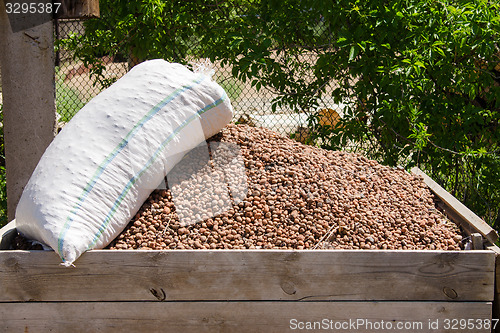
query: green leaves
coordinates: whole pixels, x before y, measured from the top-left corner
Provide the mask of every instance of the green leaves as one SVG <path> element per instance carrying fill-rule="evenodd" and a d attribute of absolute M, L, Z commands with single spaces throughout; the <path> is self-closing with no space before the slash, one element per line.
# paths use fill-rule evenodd
<path fill-rule="evenodd" d="M 500 2 L 484 0 L 396 0 L 392 1 L 370 0 L 266 0 L 224 1 L 100 0 L 102 18 L 87 21 L 85 37 L 72 36 L 62 44 L 75 50 L 78 57 L 88 64 L 94 64 L 93 71 L 99 76 L 99 55 L 120 53 L 145 59 L 159 57 L 178 62 L 186 62 L 188 58 L 208 57 L 230 67 L 232 75 L 258 89 L 265 87 L 276 94 L 273 109 L 280 107 L 314 114 L 320 98 L 326 94 L 347 105 L 340 126 L 334 129 L 322 127 L 319 121 L 311 121 L 313 133 L 323 147 L 343 150 L 348 142 L 366 148 L 365 153 L 387 164 L 419 165 L 487 219 L 500 207 L 500 124 Z"/>

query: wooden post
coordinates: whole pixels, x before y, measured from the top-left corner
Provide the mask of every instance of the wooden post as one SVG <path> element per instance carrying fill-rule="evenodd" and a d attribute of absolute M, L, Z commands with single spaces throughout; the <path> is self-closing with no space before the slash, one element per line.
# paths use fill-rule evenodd
<path fill-rule="evenodd" d="M 99 5 L 99 0 L 60 0 L 61 4 L 61 10 L 57 14 L 57 19 L 86 19 L 100 16 Z"/>
<path fill-rule="evenodd" d="M 487 241 L 485 248 L 494 252 L 496 257 L 495 260 L 495 279 L 494 298 L 492 310 L 492 319 L 500 319 L 500 248 L 493 244 Z M 500 333 L 500 325 L 496 325 L 495 329 L 491 332 Z"/>
<path fill-rule="evenodd" d="M 2 70 L 2 78 L 5 149 L 7 180 L 8 215 L 9 221 L 15 217 L 15 209 L 25 186 L 43 153 L 54 137 L 56 120 L 55 113 L 54 53 L 52 13 L 46 13 L 41 16 L 37 16 L 36 21 L 31 21 L 30 14 L 13 14 L 7 15 L 5 0 L 0 0 L 0 59 Z"/>

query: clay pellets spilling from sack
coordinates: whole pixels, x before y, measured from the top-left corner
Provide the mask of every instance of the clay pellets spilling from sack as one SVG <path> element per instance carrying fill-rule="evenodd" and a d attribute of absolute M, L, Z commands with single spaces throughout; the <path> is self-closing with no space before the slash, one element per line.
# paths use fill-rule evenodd
<path fill-rule="evenodd" d="M 231 174 L 227 169 L 214 167 L 214 160 L 200 158 L 200 150 L 194 149 L 181 163 L 186 179 L 176 179 L 177 185 L 192 194 L 185 194 L 188 199 L 198 195 L 197 200 L 180 200 L 172 187 L 153 191 L 126 228 L 110 245 L 111 249 L 338 249 L 403 249 L 460 250 L 462 239 L 459 228 L 436 209 L 434 196 L 421 178 L 401 170 L 381 165 L 358 154 L 336 151 L 329 151 L 307 145 L 279 136 L 270 130 L 242 125 L 229 125 L 207 142 L 209 148 L 216 144 L 231 144 L 237 146 L 244 168 L 244 175 L 228 181 Z M 226 195 L 207 183 L 213 181 L 230 184 Z M 207 187 L 213 189 L 204 196 Z M 191 216 L 192 221 L 186 220 L 186 216 Z M 187 175 L 192 172 L 191 180 Z M 191 170 L 185 170 L 191 164 Z M 179 210 L 179 201 L 183 209 Z"/>

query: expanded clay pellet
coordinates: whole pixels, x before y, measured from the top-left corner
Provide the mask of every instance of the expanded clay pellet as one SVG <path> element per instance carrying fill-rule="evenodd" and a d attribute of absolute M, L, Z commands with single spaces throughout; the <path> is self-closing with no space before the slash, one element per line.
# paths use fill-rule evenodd
<path fill-rule="evenodd" d="M 270 130 L 242 125 L 229 125 L 209 141 L 236 144 L 244 162 L 247 192 L 242 201 L 216 216 L 211 215 L 221 203 L 223 193 L 216 190 L 206 194 L 201 202 L 183 202 L 187 208 L 198 205 L 208 208 L 196 216 L 197 223 L 182 224 L 178 216 L 186 213 L 176 210 L 170 189 L 155 190 L 125 229 L 110 245 L 110 249 L 343 249 L 427 249 L 460 250 L 462 238 L 459 228 L 436 209 L 434 195 L 419 176 L 412 175 L 401 169 L 390 168 L 357 154 L 338 151 L 330 151 L 307 145 L 280 136 Z M 184 189 L 200 195 L 214 178 L 224 181 L 233 171 L 222 168 L 216 168 L 213 161 L 208 162 L 199 156 L 201 151 L 195 149 L 184 158 L 184 165 L 192 165 L 193 171 L 210 170 L 210 177 L 195 174 Z M 236 190 L 244 191 L 243 187 Z"/>

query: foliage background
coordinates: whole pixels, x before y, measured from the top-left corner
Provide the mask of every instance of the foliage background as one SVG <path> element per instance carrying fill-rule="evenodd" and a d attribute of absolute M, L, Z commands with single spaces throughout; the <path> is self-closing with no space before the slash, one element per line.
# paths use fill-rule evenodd
<path fill-rule="evenodd" d="M 497 1 L 479 0 L 396 0 L 392 1 L 378 0 L 232 0 L 224 1 L 100 0 L 101 18 L 86 21 L 84 36 L 72 35 L 58 42 L 57 47 L 70 50 L 89 68 L 98 84 L 106 86 L 115 80 L 104 75 L 103 55 L 109 55 L 128 59 L 131 65 L 143 60 L 156 58 L 185 63 L 192 59 L 206 58 L 231 68 L 235 79 L 249 82 L 259 89 L 272 89 L 278 96 L 274 101 L 274 107 L 285 107 L 302 112 L 309 112 L 310 143 L 329 149 L 348 149 L 360 152 L 387 165 L 400 165 L 408 169 L 417 165 L 480 216 L 500 230 L 500 43 L 500 6 Z M 346 105 L 342 121 L 334 126 L 323 123 L 314 112 L 318 99 L 330 93 L 337 101 Z M 314 55 L 313 61 L 304 61 L 304 54 Z"/>

